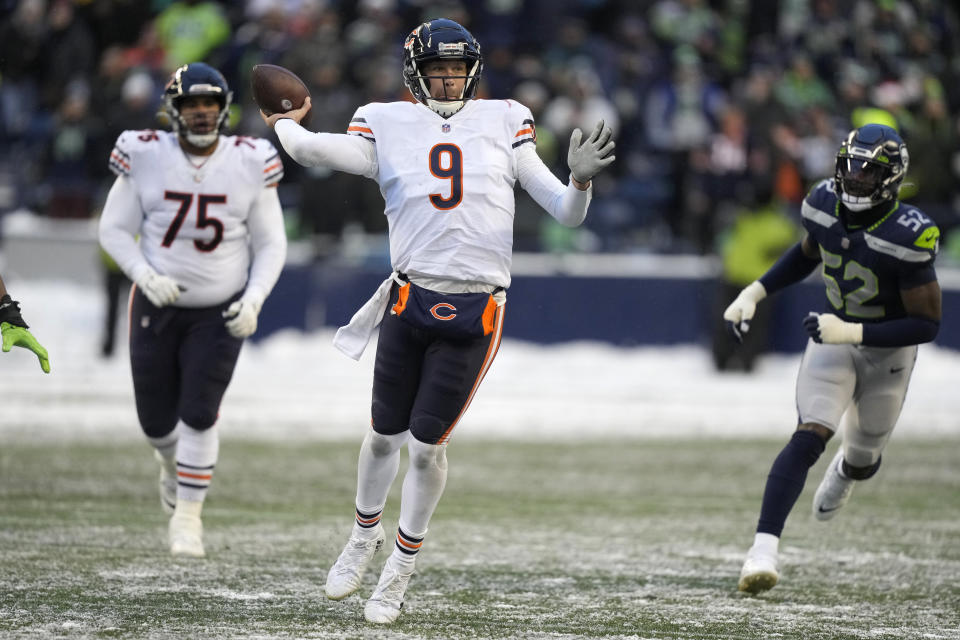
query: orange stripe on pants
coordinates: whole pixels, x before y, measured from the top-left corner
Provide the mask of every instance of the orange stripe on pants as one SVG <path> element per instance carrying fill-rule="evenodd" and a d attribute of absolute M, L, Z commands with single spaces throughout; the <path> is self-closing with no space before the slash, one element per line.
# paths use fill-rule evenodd
<path fill-rule="evenodd" d="M 475 394 L 479 386 L 490 367 L 498 351 L 501 340 L 505 305 L 498 307 L 495 315 L 493 332 L 487 352 L 480 370 L 463 407 L 448 429 L 444 433 L 437 442 L 438 445 L 444 444 L 448 441 L 452 431 L 470 405 Z"/>

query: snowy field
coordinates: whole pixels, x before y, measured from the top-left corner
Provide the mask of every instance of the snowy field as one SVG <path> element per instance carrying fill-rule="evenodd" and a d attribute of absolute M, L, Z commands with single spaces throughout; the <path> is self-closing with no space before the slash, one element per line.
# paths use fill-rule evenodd
<path fill-rule="evenodd" d="M 786 437 L 795 421 L 794 387 L 799 355 L 764 356 L 753 374 L 714 372 L 707 349 L 695 346 L 660 348 L 618 348 L 601 344 L 579 343 L 546 347 L 507 339 L 453 439 L 583 439 L 663 437 Z M 138 438 L 125 341 L 119 338 L 117 353 L 109 361 L 99 358 L 103 306 L 101 290 L 56 282 L 7 282 L 35 336 L 49 349 L 52 373 L 44 376 L 31 353 L 18 349 L 0 357 L 0 380 L 3 402 L 0 438 Z M 342 355 L 331 346 L 332 329 L 306 334 L 289 330 L 246 345 L 222 407 L 220 424 L 224 437 L 332 439 L 361 435 L 368 424 L 374 342 L 358 363 Z M 960 434 L 960 395 L 955 391 L 960 352 L 924 345 L 921 350 L 896 437 L 931 437 Z"/>
<path fill-rule="evenodd" d="M 882 472 L 854 495 L 842 516 L 823 524 L 810 515 L 811 496 L 837 443 L 816 464 L 781 542 L 781 585 L 757 598 L 736 592 L 736 577 L 752 534 L 768 465 L 793 429 L 797 356 L 766 356 L 753 374 L 715 374 L 707 350 L 698 347 L 621 349 L 591 343 L 546 347 L 507 340 L 454 438 L 449 454 L 451 474 L 398 624 L 386 630 L 364 624 L 361 610 L 387 554 L 381 553 L 358 594 L 338 603 L 323 598 L 322 583 L 351 526 L 357 447 L 368 426 L 373 344 L 358 364 L 334 350 L 329 330 L 307 335 L 289 331 L 246 346 L 221 411 L 222 447 L 217 476 L 204 512 L 206 561 L 171 559 L 165 546 L 166 520 L 156 497 L 156 466 L 137 426 L 125 346 L 110 360 L 100 359 L 101 291 L 54 282 L 6 281 L 37 338 L 50 350 L 52 373 L 44 376 L 33 355 L 20 348 L 0 358 L 0 638 L 284 638 L 412 640 L 769 640 L 773 638 L 812 640 L 960 640 L 960 502 L 958 352 L 923 346 L 904 412 Z M 396 526 L 400 482 L 396 482 L 384 515 L 388 530 Z"/>

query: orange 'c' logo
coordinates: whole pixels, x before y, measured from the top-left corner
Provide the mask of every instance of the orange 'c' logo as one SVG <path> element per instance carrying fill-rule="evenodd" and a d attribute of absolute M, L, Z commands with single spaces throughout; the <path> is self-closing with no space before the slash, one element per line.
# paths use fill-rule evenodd
<path fill-rule="evenodd" d="M 431 315 L 436 319 L 445 321 L 450 320 L 456 317 L 456 308 L 454 305 L 447 303 L 438 303 L 431 308 L 430 311 Z M 451 311 L 443 316 L 439 313 L 441 311 Z"/>

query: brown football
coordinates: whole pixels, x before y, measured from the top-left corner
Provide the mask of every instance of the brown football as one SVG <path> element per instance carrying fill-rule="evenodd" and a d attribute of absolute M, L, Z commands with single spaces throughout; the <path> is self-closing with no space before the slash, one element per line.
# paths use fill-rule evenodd
<path fill-rule="evenodd" d="M 309 94 L 309 90 L 300 78 L 288 69 L 277 65 L 267 64 L 257 64 L 252 69 L 251 77 L 252 93 L 255 101 L 260 109 L 267 115 L 286 112 L 301 107 Z M 301 121 L 301 125 L 306 126 L 312 113 L 308 112 Z"/>

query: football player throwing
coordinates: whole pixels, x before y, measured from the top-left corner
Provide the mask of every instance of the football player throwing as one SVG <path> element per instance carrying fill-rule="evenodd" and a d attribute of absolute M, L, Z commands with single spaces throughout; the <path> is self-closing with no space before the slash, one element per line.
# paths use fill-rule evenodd
<path fill-rule="evenodd" d="M 555 220 L 572 227 L 584 221 L 592 194 L 591 179 L 614 160 L 612 130 L 600 121 L 585 140 L 579 128 L 572 134 L 568 156 L 570 182 L 564 186 L 537 157 L 535 120 L 528 108 L 512 100 L 475 100 L 483 66 L 479 43 L 462 25 L 447 19 L 435 19 L 417 26 L 404 41 L 402 69 L 404 81 L 416 102 L 371 103 L 357 109 L 345 134 L 311 133 L 297 124 L 311 106 L 264 118 L 294 160 L 306 166 L 321 166 L 369 177 L 379 183 L 385 202 L 393 273 L 335 338 L 335 344 L 351 357 L 359 358 L 373 331 L 380 326 L 373 382 L 372 423 L 360 449 L 354 526 L 343 552 L 328 573 L 325 589 L 329 599 L 342 600 L 360 587 L 363 573 L 386 538 L 381 521 L 389 490 L 397 474 L 402 445 L 407 444 L 410 463 L 403 482 L 399 522 L 391 553 L 363 613 L 370 623 L 391 623 L 398 617 L 410 577 L 447 478 L 446 445 L 495 357 L 500 341 L 511 264 L 515 200 L 513 189 L 517 181 Z"/>

